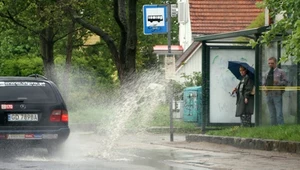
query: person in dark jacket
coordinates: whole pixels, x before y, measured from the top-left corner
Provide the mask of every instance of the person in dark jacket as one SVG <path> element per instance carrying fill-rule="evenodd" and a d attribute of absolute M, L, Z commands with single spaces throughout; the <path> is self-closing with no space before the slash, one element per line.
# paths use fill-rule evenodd
<path fill-rule="evenodd" d="M 269 72 L 264 76 L 263 83 L 264 90 L 267 98 L 267 104 L 269 109 L 271 122 L 271 125 L 280 125 L 284 124 L 284 120 L 282 106 L 282 96 L 284 92 L 284 90 L 272 90 L 278 88 L 285 89 L 284 85 L 285 86 L 287 86 L 288 82 L 287 77 L 284 71 L 281 69 L 277 67 L 277 59 L 274 57 L 270 57 L 268 60 L 268 64 L 270 68 Z"/>
<path fill-rule="evenodd" d="M 236 117 L 240 117 L 241 119 L 241 126 L 246 127 L 250 127 L 251 125 L 251 116 L 253 115 L 254 107 L 254 97 L 251 92 L 252 92 L 254 83 L 252 79 L 250 79 L 247 73 L 248 72 L 245 68 L 241 66 L 239 69 L 240 73 L 242 77 L 239 84 L 238 85 L 232 92 L 237 94 L 236 109 Z"/>

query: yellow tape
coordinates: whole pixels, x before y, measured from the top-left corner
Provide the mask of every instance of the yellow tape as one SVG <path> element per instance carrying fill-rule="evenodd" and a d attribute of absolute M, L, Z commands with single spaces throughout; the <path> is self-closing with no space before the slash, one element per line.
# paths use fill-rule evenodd
<path fill-rule="evenodd" d="M 259 86 L 259 90 L 265 91 L 266 90 L 273 90 L 271 91 L 278 90 L 293 91 L 300 90 L 300 86 Z"/>

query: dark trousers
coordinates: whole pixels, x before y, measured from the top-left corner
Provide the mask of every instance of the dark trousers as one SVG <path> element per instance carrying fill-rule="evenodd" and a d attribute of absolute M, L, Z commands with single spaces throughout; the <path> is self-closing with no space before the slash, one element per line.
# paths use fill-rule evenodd
<path fill-rule="evenodd" d="M 271 125 L 280 125 L 284 124 L 284 120 L 282 106 L 282 95 L 267 95 L 267 104 L 269 109 L 271 122 Z"/>
<path fill-rule="evenodd" d="M 251 115 L 245 114 L 243 114 L 240 116 L 241 120 L 241 126 L 244 127 L 251 127 Z"/>

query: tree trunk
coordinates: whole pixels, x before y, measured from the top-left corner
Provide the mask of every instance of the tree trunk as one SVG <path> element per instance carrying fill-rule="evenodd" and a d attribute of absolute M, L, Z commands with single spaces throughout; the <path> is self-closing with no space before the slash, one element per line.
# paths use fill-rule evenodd
<path fill-rule="evenodd" d="M 114 0 L 114 18 L 118 25 L 120 29 L 120 36 L 119 49 L 120 61 L 124 67 L 122 69 L 126 68 L 125 67 L 126 61 L 126 52 L 127 34 L 127 26 L 126 9 L 126 2 L 123 0 Z"/>
<path fill-rule="evenodd" d="M 121 60 L 120 62 L 120 57 L 118 49 L 113 39 L 105 32 L 100 28 L 89 23 L 81 18 L 74 16 L 74 14 L 72 14 L 73 20 L 85 28 L 96 34 L 100 36 L 103 41 L 105 41 L 105 42 L 109 49 L 113 60 L 118 72 L 118 76 L 119 80 L 122 80 L 123 78 L 122 76 L 124 71 L 122 70 L 125 70 L 121 67 L 123 66 Z"/>
<path fill-rule="evenodd" d="M 75 22 L 73 21 L 70 23 L 69 30 L 68 32 L 71 34 L 68 34 L 66 48 L 66 62 L 65 69 L 63 77 L 63 91 L 65 100 L 67 100 L 68 94 L 68 89 L 70 81 L 71 62 L 72 58 L 73 46 L 73 38 L 75 31 Z"/>
<path fill-rule="evenodd" d="M 136 69 L 136 50 L 137 43 L 136 18 L 136 14 L 137 0 L 129 0 L 125 2 L 125 0 L 113 0 L 114 10 L 114 17 L 117 24 L 120 29 L 120 34 L 121 32 L 120 38 L 118 43 L 115 42 L 104 30 L 99 27 L 88 22 L 79 16 L 75 11 L 70 8 L 68 8 L 72 18 L 79 24 L 92 32 L 100 36 L 102 40 L 106 43 L 111 53 L 114 62 L 118 72 L 118 77 L 121 83 L 122 84 L 130 80 Z M 115 44 L 120 44 L 118 49 Z M 128 2 L 127 7 L 127 11 L 126 8 L 126 2 Z M 126 12 L 129 12 L 127 16 Z M 128 22 L 127 20 L 126 16 L 128 18 Z"/>
<path fill-rule="evenodd" d="M 128 10 L 126 10 L 126 5 L 125 1 L 119 0 L 115 0 L 115 2 L 114 6 L 115 10 L 114 17 L 120 28 L 121 34 L 120 40 L 119 55 L 120 53 L 121 68 L 122 72 L 119 72 L 119 77 L 121 77 L 120 81 L 122 85 L 123 84 L 132 79 L 136 70 L 136 48 L 137 44 L 136 17 L 136 12 L 137 0 L 129 0 L 127 6 Z M 126 11 L 128 11 L 128 15 L 127 16 Z M 125 17 L 128 16 L 128 19 Z"/>
<path fill-rule="evenodd" d="M 136 12 L 137 0 L 129 0 L 128 7 L 129 16 L 128 23 L 127 44 L 126 42 L 126 73 L 130 75 L 133 74 L 136 70 L 136 54 L 137 48 L 136 50 L 137 44 L 137 38 L 136 17 L 137 19 Z"/>
<path fill-rule="evenodd" d="M 70 71 L 72 57 L 73 47 L 73 38 L 75 31 L 75 22 L 71 22 L 73 23 L 70 23 L 69 30 L 68 39 L 67 37 L 66 52 L 66 72 L 69 73 Z"/>
<path fill-rule="evenodd" d="M 53 50 L 54 46 L 53 37 L 53 28 L 49 27 L 42 30 L 40 36 L 40 51 L 42 56 L 44 67 L 44 73 L 47 78 L 55 82 L 55 78 L 54 63 L 54 57 Z"/>

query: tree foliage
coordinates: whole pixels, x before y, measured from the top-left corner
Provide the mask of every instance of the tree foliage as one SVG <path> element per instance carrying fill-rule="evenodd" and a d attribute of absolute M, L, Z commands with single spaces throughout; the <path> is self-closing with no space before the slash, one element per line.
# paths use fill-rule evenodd
<path fill-rule="evenodd" d="M 68 61 L 74 65 L 69 70 L 81 65 L 83 70 L 93 70 L 97 76 L 98 82 L 107 82 L 116 83 L 116 72 L 119 66 L 110 48 L 105 41 L 105 36 L 108 35 L 117 52 L 119 62 L 124 65 L 122 69 L 133 70 L 140 70 L 147 69 L 156 65 L 156 57 L 153 53 L 153 46 L 157 44 L 167 44 L 167 35 L 143 35 L 143 15 L 142 6 L 146 4 L 162 4 L 167 1 L 161 0 L 140 0 L 136 2 L 135 7 L 129 6 L 129 0 L 124 1 L 116 0 L 99 1 L 89 0 L 85 1 L 67 0 L 60 0 L 56 1 L 48 0 L 30 0 L 18 1 L 2 0 L 0 4 L 0 59 L 7 59 L 6 66 L 2 68 L 6 70 L 8 65 L 19 65 L 17 60 L 31 60 L 32 58 L 40 57 L 43 64 L 39 70 L 42 69 L 47 72 L 47 65 L 50 64 L 51 68 L 58 64 L 59 67 L 66 67 L 66 64 L 59 64 Z M 95 27 L 100 28 L 103 32 L 100 42 L 94 45 L 84 47 L 83 43 L 88 35 L 93 34 L 93 31 L 88 31 L 77 23 L 71 32 L 71 27 L 73 23 L 68 11 L 70 6 L 76 15 L 72 15 L 77 19 L 80 18 Z M 178 31 L 176 18 L 173 21 L 172 42 L 177 43 L 177 37 Z M 20 75 L 17 71 L 2 71 L 1 75 Z M 137 39 L 135 41 L 135 36 L 129 36 L 131 29 L 133 34 L 136 32 Z M 136 27 L 130 23 L 129 18 L 131 12 L 131 21 L 136 22 Z M 63 58 L 71 54 L 74 56 L 70 59 Z M 132 54 L 126 54 L 126 47 Z M 69 43 L 70 37 L 71 34 L 72 44 Z M 7 64 L 7 62 L 16 62 L 13 64 Z M 81 61 L 81 64 L 77 63 L 77 59 Z M 176 0 L 172 0 L 171 3 L 176 3 Z M 71 44 L 72 50 L 68 50 Z M 23 67 L 13 66 L 22 69 Z M 34 65 L 38 67 L 41 64 Z M 136 44 L 129 44 L 136 42 Z"/>
<path fill-rule="evenodd" d="M 0 75 L 3 76 L 27 76 L 33 74 L 42 74 L 43 72 L 43 65 L 42 60 L 40 57 L 30 56 L 25 57 L 23 56 L 19 56 L 21 57 L 16 57 L 10 58 L 0 59 L 1 64 L 0 65 Z"/>
<path fill-rule="evenodd" d="M 38 43 L 34 38 L 33 36 L 28 35 L 28 37 L 25 33 L 26 36 L 20 36 L 21 32 L 19 34 L 17 30 L 10 29 L 1 29 L 0 34 L 0 58 L 3 59 L 9 59 L 14 57 L 15 56 L 25 56 L 28 54 L 33 54 L 38 55 Z"/>
<path fill-rule="evenodd" d="M 153 57 L 152 51 L 153 45 L 162 40 L 166 40 L 168 39 L 158 38 L 158 35 L 151 37 L 142 36 L 142 5 L 149 4 L 149 3 L 160 4 L 164 2 L 159 0 L 148 1 L 126 0 L 127 1 L 115 0 L 107 0 L 109 1 L 95 3 L 94 1 L 85 1 L 85 3 L 78 3 L 73 4 L 73 8 L 68 10 L 75 21 L 87 29 L 101 37 L 101 38 L 106 44 L 117 69 L 119 78 L 121 82 L 128 76 L 136 71 L 139 67 L 143 67 L 154 64 L 150 61 Z M 96 12 L 98 15 L 94 15 Z M 80 12 L 83 8 L 84 10 Z M 143 62 L 146 61 L 146 64 Z"/>
<path fill-rule="evenodd" d="M 184 73 L 180 76 L 185 79 L 184 80 L 182 83 L 174 81 L 172 83 L 173 92 L 175 95 L 176 100 L 182 99 L 183 95 L 183 92 L 184 88 L 189 87 L 198 86 L 202 86 L 202 73 L 200 72 L 193 72 L 193 73 L 188 75 Z"/>
<path fill-rule="evenodd" d="M 201 72 L 194 72 L 190 75 L 186 75 L 188 74 L 183 73 L 181 77 L 185 79 L 185 82 L 184 80 L 183 84 L 185 87 L 200 86 L 202 85 L 202 76 Z"/>
<path fill-rule="evenodd" d="M 71 24 L 75 26 L 71 19 L 65 13 L 64 9 L 66 5 L 69 5 L 64 1 L 40 0 L 30 0 L 18 1 L 4 0 L 0 2 L 0 14 L 1 30 L 8 30 L 12 31 L 16 35 L 14 43 L 18 44 L 12 52 L 22 52 L 25 50 L 35 49 L 38 56 L 42 58 L 44 71 L 45 75 L 50 79 L 54 80 L 55 78 L 54 64 L 55 52 L 55 46 L 58 42 L 62 40 L 67 41 L 66 37 L 72 33 L 77 35 L 83 32 L 73 29 L 69 29 Z M 29 41 L 26 41 L 26 37 L 30 37 Z M 26 45 L 19 45 L 18 43 L 22 43 Z M 20 37 L 18 42 L 18 37 Z"/>
<path fill-rule="evenodd" d="M 101 38 L 106 44 L 110 52 L 117 69 L 119 78 L 122 82 L 126 76 L 131 74 L 135 72 L 136 64 L 136 46 L 137 42 L 136 21 L 136 6 L 137 0 L 129 0 L 125 1 L 117 0 L 107 0 L 109 1 L 101 2 L 99 0 L 97 5 L 94 1 L 87 1 L 84 3 L 79 2 L 72 4 L 72 8 L 68 8 L 68 11 L 73 20 L 85 28 L 96 34 L 100 36 Z M 101 21 L 105 23 L 113 21 L 115 23 L 113 28 L 109 29 L 105 29 L 106 24 L 100 25 Z M 92 17 L 89 15 L 94 14 L 102 12 L 102 17 L 98 20 L 94 20 L 99 17 Z M 113 7 L 112 10 L 104 10 L 99 8 L 105 3 L 105 7 Z M 114 40 L 115 35 L 120 35 Z M 112 31 L 115 27 L 117 31 Z"/>
<path fill-rule="evenodd" d="M 300 10 L 299 12 L 300 6 L 300 0 L 265 0 L 265 6 L 269 9 L 271 17 L 273 21 L 277 15 L 281 15 L 282 19 L 278 21 L 271 25 L 270 31 L 266 32 L 263 36 L 262 43 L 269 43 L 275 39 L 279 36 L 282 40 L 282 45 L 285 50 L 285 55 L 281 59 L 282 62 L 288 60 L 289 56 L 295 56 L 293 62 L 299 62 L 300 60 Z"/>

